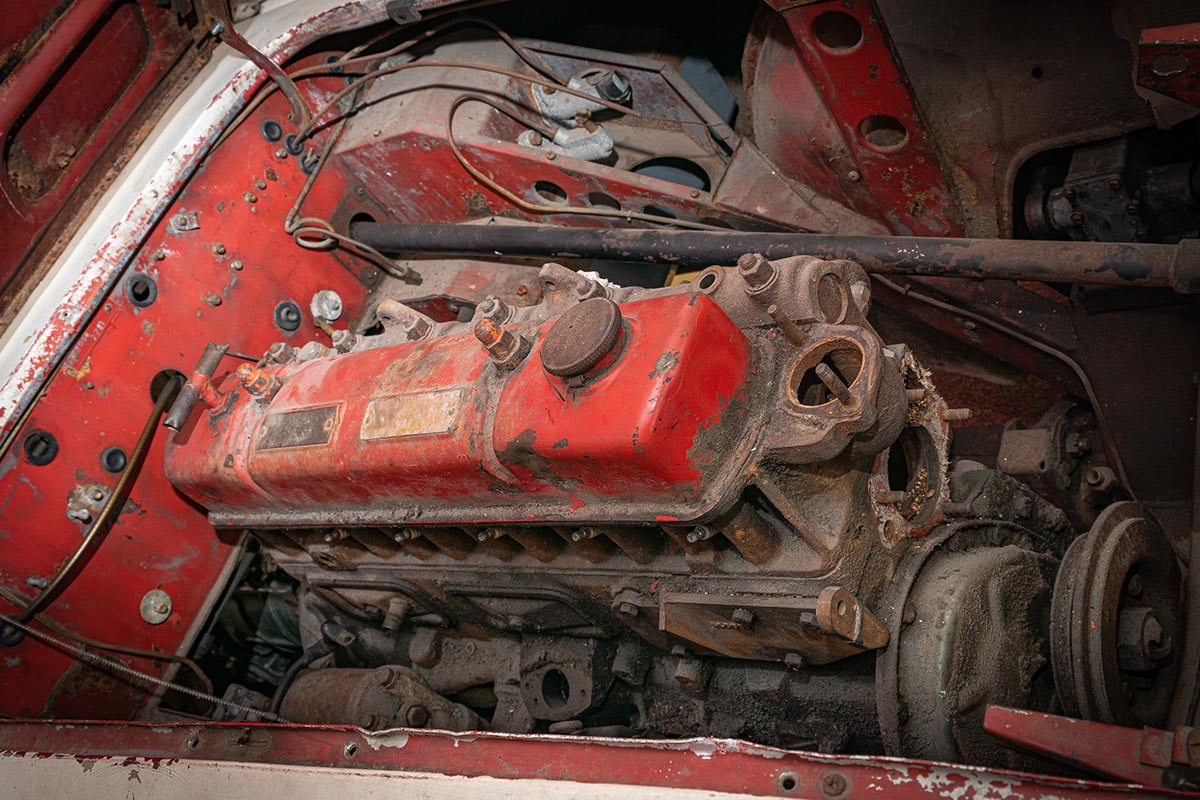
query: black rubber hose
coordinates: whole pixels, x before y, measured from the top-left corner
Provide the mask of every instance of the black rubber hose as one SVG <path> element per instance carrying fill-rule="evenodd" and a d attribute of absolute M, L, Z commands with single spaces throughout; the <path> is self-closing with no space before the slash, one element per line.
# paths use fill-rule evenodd
<path fill-rule="evenodd" d="M 1200 239 L 1183 240 L 1179 245 L 923 237 L 840 235 L 732 231 L 728 232 L 570 227 L 550 225 L 473 225 L 360 222 L 352 224 L 349 234 L 356 240 L 388 254 L 491 255 L 596 258 L 669 264 L 700 268 L 715 264 L 732 265 L 743 253 L 756 252 L 772 259 L 798 255 L 848 259 L 861 264 L 869 273 L 957 278 L 1023 280 L 1135 287 L 1169 287 L 1186 294 L 1200 292 Z"/>
<path fill-rule="evenodd" d="M 285 696 L 298 674 L 318 659 L 330 654 L 333 646 L 326 639 L 322 639 L 307 649 L 302 654 L 287 670 L 283 675 L 277 688 L 272 697 L 269 712 L 278 715 Z"/>

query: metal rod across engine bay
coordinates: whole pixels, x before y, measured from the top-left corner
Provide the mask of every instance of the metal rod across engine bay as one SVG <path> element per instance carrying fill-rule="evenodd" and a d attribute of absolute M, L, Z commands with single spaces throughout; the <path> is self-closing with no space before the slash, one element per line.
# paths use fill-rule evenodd
<path fill-rule="evenodd" d="M 1176 245 L 890 236 L 837 235 L 765 232 L 574 228 L 550 225 L 475 225 L 360 222 L 352 224 L 350 234 L 360 242 L 387 253 L 420 253 L 601 258 L 670 263 L 689 268 L 734 263 L 742 253 L 759 252 L 771 259 L 802 255 L 857 261 L 870 273 L 981 279 L 1025 280 L 1119 286 L 1168 287 L 1185 294 L 1200 292 L 1200 240 L 1188 239 Z"/>

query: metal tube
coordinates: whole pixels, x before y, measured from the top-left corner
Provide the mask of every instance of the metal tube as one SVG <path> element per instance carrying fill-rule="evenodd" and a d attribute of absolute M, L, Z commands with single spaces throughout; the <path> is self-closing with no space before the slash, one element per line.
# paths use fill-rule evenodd
<path fill-rule="evenodd" d="M 168 379 L 160 391 L 154 406 L 128 459 L 126 467 L 117 480 L 106 502 L 74 552 L 64 561 L 44 589 L 18 613 L 16 620 L 21 623 L 27 623 L 50 603 L 103 533 L 124 503 L 128 488 L 136 476 L 148 450 L 159 419 L 168 404 L 174 397 L 182 376 L 174 375 Z"/>
<path fill-rule="evenodd" d="M 163 421 L 163 425 L 177 432 L 183 427 L 199 399 L 199 393 L 189 380 L 186 385 L 180 390 L 176 399 Z M 227 344 L 219 345 L 211 342 L 206 346 L 192 374 L 210 378 L 214 375 L 218 365 L 230 348 Z"/>
<path fill-rule="evenodd" d="M 958 278 L 1021 280 L 1118 286 L 1169 287 L 1180 293 L 1200 293 L 1200 239 L 1183 240 L 1178 245 L 923 237 L 842 235 L 731 231 L 727 232 L 567 227 L 547 225 L 473 225 L 358 222 L 349 231 L 355 240 L 386 253 L 432 253 L 452 255 L 493 255 L 596 258 L 668 263 L 690 268 L 733 263 L 744 253 L 758 252 L 772 259 L 801 255 L 857 261 L 870 273 Z"/>

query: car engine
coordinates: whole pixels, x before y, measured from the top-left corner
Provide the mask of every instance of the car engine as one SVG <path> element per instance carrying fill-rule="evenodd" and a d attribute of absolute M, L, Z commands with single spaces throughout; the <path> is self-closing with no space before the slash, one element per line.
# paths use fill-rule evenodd
<path fill-rule="evenodd" d="M 197 2 L 198 38 L 230 47 L 264 71 L 211 133 L 217 137 L 148 227 L 73 349 L 2 451 L 6 516 L 56 502 L 54 552 L 14 555 L 3 569 L 3 647 L 23 648 L 59 592 L 81 609 L 85 589 L 62 591 L 69 574 L 93 574 L 139 609 L 134 648 L 177 655 L 167 679 L 193 692 L 116 700 L 115 717 L 182 718 L 618 738 L 716 737 L 829 754 L 878 754 L 1043 772 L 1062 768 L 993 734 L 984 717 L 993 706 L 1135 728 L 1183 724 L 1200 649 L 1188 590 L 1199 272 L 1196 119 L 1171 87 L 1172 105 L 1133 94 L 1125 61 L 1096 79 L 1113 98 L 1105 125 L 1067 104 L 1068 80 L 1038 114 L 1020 114 L 1023 140 L 972 145 L 954 126 L 992 132 L 966 105 L 979 89 L 971 66 L 951 89 L 896 3 L 744 3 L 725 35 L 653 10 L 640 34 L 628 3 L 593 25 L 535 16 L 524 2 L 467 11 L 452 3 L 387 2 L 387 18 L 337 6 L 308 45 L 277 65 L 240 34 L 228 8 Z M 50 716 L 95 709 L 108 685 L 77 674 L 44 687 Z M 1044 85 L 1057 62 L 1039 60 L 1020 80 Z M 1162 365 L 1133 342 L 1172 342 Z M 153 409 L 141 441 L 135 437 L 148 389 Z M 947 31 L 979 14 L 944 11 Z"/>

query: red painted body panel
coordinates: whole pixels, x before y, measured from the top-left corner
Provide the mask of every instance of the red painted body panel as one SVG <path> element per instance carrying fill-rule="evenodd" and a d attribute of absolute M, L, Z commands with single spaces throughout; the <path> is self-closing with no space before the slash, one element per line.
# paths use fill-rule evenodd
<path fill-rule="evenodd" d="M 284 384 L 269 406 L 240 395 L 231 412 L 220 410 L 206 420 L 202 411 L 185 440 L 168 448 L 167 474 L 184 493 L 236 521 L 239 511 L 285 507 L 295 509 L 327 505 L 369 513 L 372 506 L 414 506 L 413 523 L 440 505 L 459 512 L 458 521 L 588 516 L 590 503 L 618 498 L 625 502 L 658 501 L 664 508 L 701 499 L 706 480 L 700 469 L 713 457 L 696 444 L 743 387 L 750 367 L 750 341 L 708 297 L 679 294 L 623 304 L 624 344 L 611 368 L 577 391 L 541 370 L 538 345 L 501 386 L 487 379 L 498 372 L 470 332 L 313 361 L 275 371 Z M 261 448 L 263 428 L 299 411 L 337 408 L 329 444 Z M 404 432 L 369 436 L 373 403 L 392 403 Z M 554 321 L 511 328 L 540 344 Z M 510 488 L 487 465 L 498 460 L 518 482 Z M 429 396 L 441 397 L 455 409 L 448 415 L 427 405 Z M 229 379 L 223 389 L 235 392 L 238 381 Z"/>

